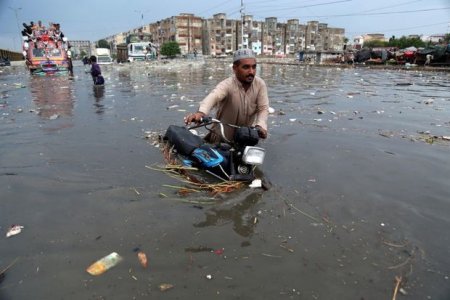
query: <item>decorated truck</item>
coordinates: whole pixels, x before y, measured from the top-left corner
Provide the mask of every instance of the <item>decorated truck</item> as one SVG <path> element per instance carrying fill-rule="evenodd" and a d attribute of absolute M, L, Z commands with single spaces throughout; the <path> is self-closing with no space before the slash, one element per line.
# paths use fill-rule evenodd
<path fill-rule="evenodd" d="M 24 24 L 25 29 L 22 33 L 23 39 L 23 55 L 26 61 L 26 64 L 31 74 L 45 75 L 61 73 L 67 73 L 69 66 L 69 59 L 68 54 L 69 44 L 66 38 L 60 29 L 60 25 L 55 23 L 49 23 L 48 27 L 44 26 L 40 21 L 36 25 L 32 23 L 30 25 Z"/>

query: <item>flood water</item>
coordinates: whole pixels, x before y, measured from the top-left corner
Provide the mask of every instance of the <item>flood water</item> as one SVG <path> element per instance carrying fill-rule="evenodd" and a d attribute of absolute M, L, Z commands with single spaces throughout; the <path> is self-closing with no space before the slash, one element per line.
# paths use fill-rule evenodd
<path fill-rule="evenodd" d="M 0 271 L 13 263 L 0 283 L 0 299 L 392 299 L 397 277 L 402 277 L 398 299 L 450 299 L 450 142 L 446 139 L 450 134 L 450 73 L 354 68 L 330 68 L 260 64 L 257 73 L 266 80 L 274 113 L 269 116 L 269 138 L 261 144 L 267 154 L 262 170 L 273 185 L 269 191 L 247 188 L 222 196 L 209 205 L 195 205 L 196 195 L 180 196 L 170 186 L 183 185 L 178 180 L 148 167 L 165 164 L 161 152 L 147 136 L 163 133 L 170 124 L 181 124 L 185 113 L 196 110 L 197 104 L 217 83 L 231 74 L 230 62 L 220 61 L 101 66 L 107 83 L 104 88 L 93 87 L 90 75 L 85 73 L 82 65 L 75 65 L 75 77 L 72 81 L 65 76 L 33 77 L 22 67 L 0 68 Z M 112 252 L 120 253 L 124 261 L 96 278 L 85 271 L 89 264 Z M 6 239 L 5 234 L 12 223 L 25 226 L 20 234 Z M 136 257 L 138 248 L 146 253 L 149 260 L 148 269 L 141 267 Z M 163 293 L 159 287 L 164 282 L 175 286 Z"/>

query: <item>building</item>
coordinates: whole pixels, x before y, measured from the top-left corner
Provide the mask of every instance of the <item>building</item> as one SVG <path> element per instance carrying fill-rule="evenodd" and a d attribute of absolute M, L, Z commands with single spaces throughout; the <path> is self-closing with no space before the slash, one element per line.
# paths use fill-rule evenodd
<path fill-rule="evenodd" d="M 418 37 L 423 41 L 427 43 L 435 44 L 439 44 L 444 42 L 445 40 L 445 34 L 433 34 L 435 35 L 424 36 Z"/>
<path fill-rule="evenodd" d="M 238 28 L 237 24 L 238 22 L 234 20 L 228 20 L 225 13 L 218 13 L 213 16 L 213 18 L 203 20 L 203 45 L 202 49 L 204 54 L 214 56 L 220 56 L 230 54 L 237 49 Z"/>
<path fill-rule="evenodd" d="M 257 21 L 250 15 L 245 15 L 242 20 L 228 19 L 226 13 L 217 13 L 211 18 L 206 19 L 187 13 L 182 14 L 168 18 L 106 38 L 109 43 L 113 46 L 124 42 L 125 37 L 129 34 L 140 30 L 151 34 L 153 42 L 158 46 L 170 41 L 176 41 L 180 45 L 181 53 L 186 54 L 193 53 L 195 48 L 197 53 L 214 56 L 225 56 L 240 48 L 250 48 L 258 54 L 283 56 L 288 54 L 293 55 L 301 51 L 343 51 L 345 30 L 341 28 L 330 28 L 327 24 L 316 21 L 310 21 L 305 25 L 300 23 L 298 19 L 291 19 L 284 23 L 279 23 L 276 17 L 268 17 L 263 21 Z"/>
<path fill-rule="evenodd" d="M 354 37 L 353 43 L 355 49 L 361 49 L 363 46 L 365 42 L 374 41 L 378 40 L 379 41 L 386 41 L 384 34 L 378 33 L 373 33 L 371 34 L 367 34 L 359 36 Z"/>
<path fill-rule="evenodd" d="M 86 40 L 69 40 L 69 43 L 71 47 L 71 51 L 73 56 L 75 59 L 80 58 L 85 55 L 90 56 L 92 52 L 91 47 L 92 47 L 92 43 L 90 41 Z"/>
<path fill-rule="evenodd" d="M 149 32 L 152 36 L 154 44 L 161 45 L 169 41 L 174 41 L 178 42 L 182 54 L 187 54 L 195 52 L 201 53 L 203 37 L 202 37 L 203 19 L 192 14 L 184 13 L 177 16 L 173 16 L 149 25 Z"/>

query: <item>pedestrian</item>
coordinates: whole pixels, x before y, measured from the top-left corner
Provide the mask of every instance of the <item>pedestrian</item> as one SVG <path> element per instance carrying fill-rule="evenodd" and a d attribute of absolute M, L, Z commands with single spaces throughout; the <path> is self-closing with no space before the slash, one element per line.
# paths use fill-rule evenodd
<path fill-rule="evenodd" d="M 430 65 L 431 61 L 434 58 L 432 54 L 427 54 L 426 57 L 425 65 Z"/>
<path fill-rule="evenodd" d="M 90 59 L 91 66 L 91 70 L 90 72 L 95 85 L 103 85 L 104 83 L 104 79 L 102 75 L 101 76 L 101 71 L 100 67 L 97 63 L 97 60 L 96 56 L 91 56 Z"/>
<path fill-rule="evenodd" d="M 89 59 L 87 56 L 84 56 L 82 60 L 84 68 L 85 73 L 89 73 L 90 72 L 89 69 L 88 65 L 90 64 Z"/>
<path fill-rule="evenodd" d="M 72 46 L 68 45 L 67 55 L 68 67 L 69 75 L 73 77 L 74 76 L 73 72 L 73 68 L 72 55 L 71 47 Z"/>
<path fill-rule="evenodd" d="M 256 58 L 254 52 L 249 49 L 242 49 L 234 52 L 233 59 L 233 67 L 234 75 L 220 82 L 200 103 L 198 111 L 185 117 L 185 122 L 187 125 L 193 122 L 199 123 L 203 117 L 207 115 L 214 109 L 216 109 L 216 118 L 226 124 L 230 124 L 240 126 L 254 126 L 258 129 L 259 137 L 266 139 L 268 134 L 267 125 L 269 102 L 267 88 L 264 80 L 256 75 Z M 221 136 L 216 125 L 211 132 L 205 138 L 208 142 L 215 143 L 221 141 Z M 225 135 L 228 140 L 233 140 L 235 128 L 228 126 L 224 126 L 225 131 Z"/>

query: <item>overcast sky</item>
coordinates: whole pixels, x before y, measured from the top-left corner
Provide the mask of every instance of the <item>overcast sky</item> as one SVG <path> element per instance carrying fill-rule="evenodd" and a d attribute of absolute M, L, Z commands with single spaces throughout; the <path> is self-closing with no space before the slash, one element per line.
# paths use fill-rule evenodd
<path fill-rule="evenodd" d="M 146 24 L 150 23 L 183 13 L 191 13 L 204 18 L 208 18 L 217 13 L 226 13 L 228 18 L 236 19 L 240 17 L 241 0 L 166 0 L 162 1 L 148 0 L 109 1 L 103 0 L 78 0 L 74 1 L 54 0 L 0 0 L 0 49 L 20 49 L 19 41 L 23 23 L 40 20 L 45 24 L 49 22 L 60 23 L 62 30 L 70 40 L 89 40 L 93 41 Z M 245 13 L 260 21 L 267 17 L 277 17 L 279 22 L 284 22 L 289 19 L 299 19 L 301 24 L 314 20 L 325 23 L 330 27 L 344 28 L 347 37 L 352 40 L 354 36 L 369 33 L 383 33 L 387 37 L 414 34 L 428 35 L 450 33 L 450 0 L 379 0 L 375 1 L 361 0 L 243 0 Z"/>

